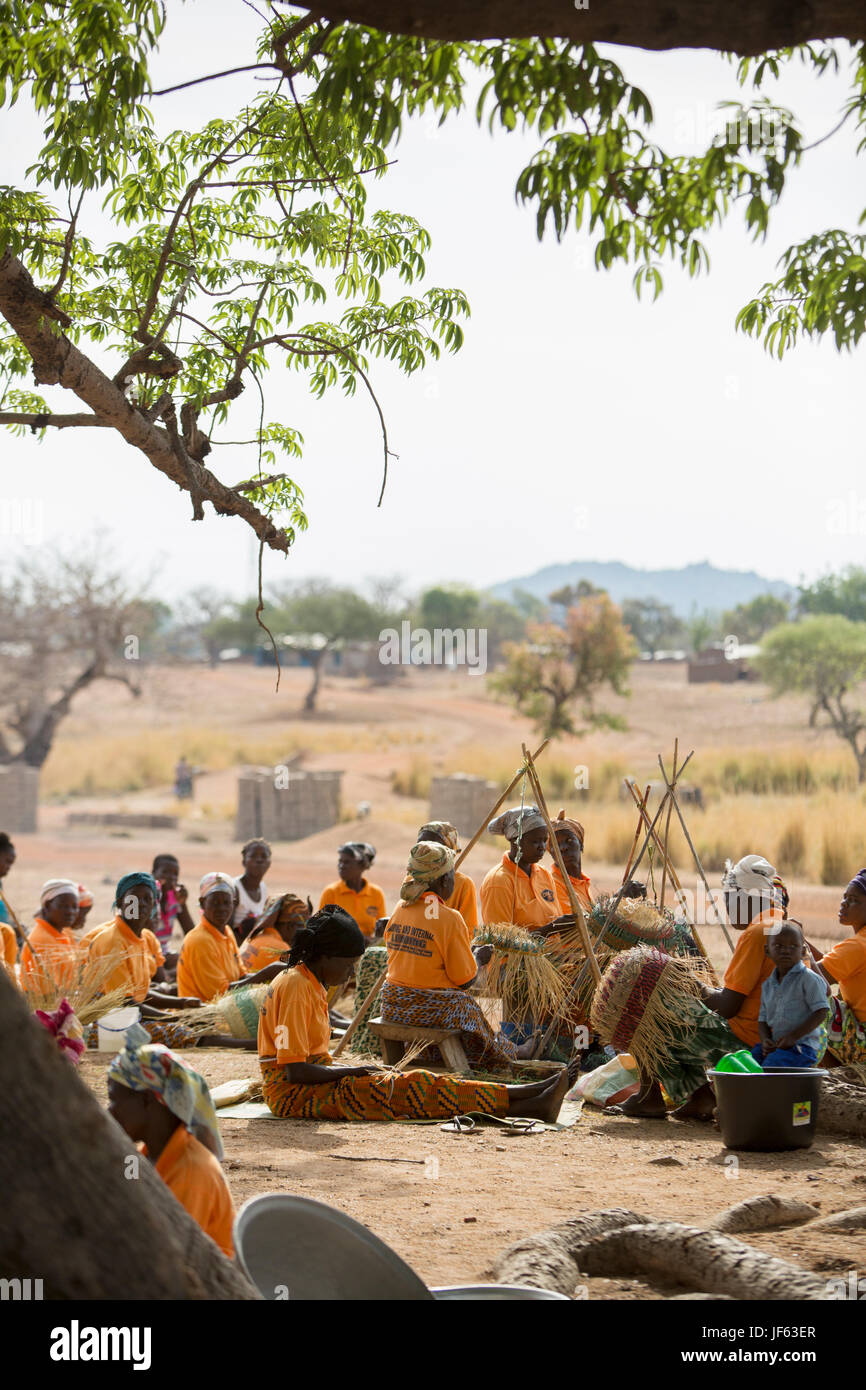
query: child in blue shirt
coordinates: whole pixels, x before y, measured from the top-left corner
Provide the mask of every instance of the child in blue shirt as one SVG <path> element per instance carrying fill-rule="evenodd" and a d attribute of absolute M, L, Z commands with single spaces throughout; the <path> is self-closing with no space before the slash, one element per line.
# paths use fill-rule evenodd
<path fill-rule="evenodd" d="M 815 1067 L 826 1040 L 825 1024 L 828 1010 L 827 987 L 819 973 L 806 969 L 804 962 L 806 948 L 801 924 L 789 919 L 768 933 L 767 952 L 776 967 L 762 986 L 758 1026 L 761 1041 L 751 1053 L 764 1067 L 789 1068 Z"/>

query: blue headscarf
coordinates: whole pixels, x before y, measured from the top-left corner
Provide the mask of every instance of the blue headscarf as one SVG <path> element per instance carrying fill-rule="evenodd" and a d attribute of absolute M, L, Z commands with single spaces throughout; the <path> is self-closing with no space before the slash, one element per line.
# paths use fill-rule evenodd
<path fill-rule="evenodd" d="M 863 894 L 866 895 L 866 868 L 863 868 L 852 878 L 851 883 L 856 884 Z"/>
<path fill-rule="evenodd" d="M 150 888 L 154 896 L 154 907 L 151 920 L 156 920 L 159 915 L 159 904 L 160 892 L 158 884 L 151 873 L 144 871 L 133 871 L 122 876 L 118 882 L 116 888 L 114 903 L 115 909 L 120 910 L 124 898 L 131 888 L 141 884 L 145 885 Z"/>

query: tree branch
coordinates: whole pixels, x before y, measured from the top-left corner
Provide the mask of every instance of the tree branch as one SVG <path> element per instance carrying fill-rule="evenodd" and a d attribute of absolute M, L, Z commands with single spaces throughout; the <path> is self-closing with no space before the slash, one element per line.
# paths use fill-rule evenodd
<path fill-rule="evenodd" d="M 265 545 L 286 553 L 290 545 L 289 536 L 241 494 L 232 491 L 204 467 L 184 454 L 179 459 L 167 430 L 161 428 L 128 401 L 119 386 L 114 383 L 56 327 L 45 319 L 58 316 L 20 261 L 7 252 L 0 257 L 0 310 L 32 359 L 36 383 L 59 385 L 74 392 L 94 413 L 105 427 L 114 428 L 126 442 L 146 456 L 150 463 L 189 494 L 195 490 L 221 514 L 241 516 Z"/>
<path fill-rule="evenodd" d="M 577 43 L 608 43 L 655 50 L 698 48 L 748 55 L 830 38 L 866 39 L 866 12 L 861 0 L 812 0 L 808 3 L 754 3 L 744 6 L 709 4 L 704 0 L 679 0 L 675 6 L 636 0 L 608 0 L 576 10 L 573 0 L 535 0 L 530 6 L 519 0 L 423 0 L 317 0 L 316 14 L 414 38 L 459 41 L 548 36 L 570 39 Z"/>
<path fill-rule="evenodd" d="M 12 411 L 8 412 L 0 411 L 0 424 L 29 426 L 33 430 L 49 427 L 61 429 L 79 427 L 110 427 L 107 422 L 92 414 L 61 414 L 16 412 Z"/>

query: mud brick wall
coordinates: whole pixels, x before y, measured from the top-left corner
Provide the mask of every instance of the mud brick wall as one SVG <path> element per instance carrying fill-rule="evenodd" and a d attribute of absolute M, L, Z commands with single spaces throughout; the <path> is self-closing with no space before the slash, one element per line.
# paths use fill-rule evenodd
<path fill-rule="evenodd" d="M 495 802 L 498 790 L 495 784 L 484 779 L 463 774 L 434 777 L 431 782 L 430 819 L 449 821 L 455 826 L 462 837 L 469 837 L 474 833 Z"/>
<path fill-rule="evenodd" d="M 8 832 L 34 833 L 37 829 L 37 816 L 39 771 L 20 762 L 0 766 L 0 830 Z"/>
<path fill-rule="evenodd" d="M 241 842 L 260 836 L 273 841 L 301 839 L 337 824 L 340 814 L 341 771 L 311 772 L 290 771 L 288 779 L 276 775 L 274 768 L 245 768 L 238 778 L 238 799 L 235 834 Z"/>

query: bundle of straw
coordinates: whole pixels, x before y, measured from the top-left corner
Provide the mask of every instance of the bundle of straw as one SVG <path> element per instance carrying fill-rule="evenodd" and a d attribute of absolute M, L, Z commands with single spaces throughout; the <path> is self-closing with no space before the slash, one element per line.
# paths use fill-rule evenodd
<path fill-rule="evenodd" d="M 616 955 L 607 967 L 594 995 L 590 1016 L 592 1026 L 603 1042 L 612 1044 L 618 1052 L 630 1052 L 635 1058 L 642 1073 L 653 1075 L 658 1065 L 671 1061 L 671 1054 L 685 1042 L 696 1027 L 701 1011 L 701 986 L 704 981 L 704 973 L 687 958 L 671 957 L 653 947 L 639 947 Z"/>
<path fill-rule="evenodd" d="M 668 910 L 646 900 L 622 898 L 604 932 L 601 944 L 615 951 L 628 950 L 638 946 L 655 946 L 668 954 L 683 955 L 694 954 L 696 949 L 686 923 Z M 590 922 L 596 934 L 600 933 L 607 919 L 613 897 L 603 896 L 597 900 L 590 914 Z"/>
<path fill-rule="evenodd" d="M 269 985 L 265 983 L 228 991 L 216 999 L 198 1009 L 184 1011 L 181 1015 L 184 1027 L 196 1035 L 217 1032 L 239 1039 L 256 1039 L 261 1006 Z"/>
<path fill-rule="evenodd" d="M 42 961 L 35 950 L 37 969 L 28 976 L 24 997 L 30 1008 L 53 1012 L 65 997 L 82 1026 L 88 1025 L 121 1006 L 129 996 L 129 987 L 125 985 L 108 991 L 104 989 L 105 984 L 123 962 L 132 953 L 120 952 L 93 962 L 84 953 L 77 959 L 70 975 L 64 966 L 68 981 L 65 985 L 58 984 L 52 977 L 49 960 Z"/>
<path fill-rule="evenodd" d="M 493 953 L 487 969 L 487 989 L 502 1000 L 504 1017 L 518 1023 L 559 1015 L 568 995 L 568 978 L 555 964 L 556 950 L 549 947 L 543 937 L 510 923 L 500 923 L 482 926 L 475 936 L 473 945 L 492 945 Z"/>

